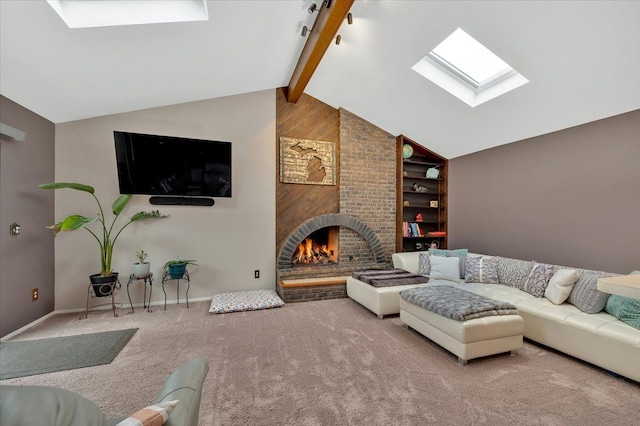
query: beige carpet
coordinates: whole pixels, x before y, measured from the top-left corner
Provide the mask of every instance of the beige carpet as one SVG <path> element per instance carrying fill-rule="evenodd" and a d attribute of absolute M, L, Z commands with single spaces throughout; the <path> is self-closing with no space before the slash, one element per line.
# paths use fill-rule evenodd
<path fill-rule="evenodd" d="M 112 318 L 109 311 L 90 313 L 89 319 L 80 321 L 77 314 L 56 315 L 13 339 L 28 339 L 140 327 L 138 331 L 111 364 L 75 370 L 2 381 L 3 384 L 29 384 L 58 386 L 75 391 L 99 404 L 108 415 L 127 415 L 150 403 L 169 372 L 179 364 L 195 356 L 205 357 L 211 366 L 204 385 L 200 415 L 202 425 L 578 425 L 640 425 L 640 385 L 634 382 L 613 378 L 600 369 L 530 343 L 515 356 L 501 355 L 470 362 L 466 367 L 457 366 L 455 357 L 403 325 L 397 316 L 381 320 L 350 299 L 335 300 L 294 304 L 271 310 L 215 315 L 207 314 L 208 302 L 193 303 L 188 311 L 185 305 L 170 305 L 165 313 L 159 305 L 149 314 L 139 307 L 132 316 L 119 309 L 120 318 Z"/>

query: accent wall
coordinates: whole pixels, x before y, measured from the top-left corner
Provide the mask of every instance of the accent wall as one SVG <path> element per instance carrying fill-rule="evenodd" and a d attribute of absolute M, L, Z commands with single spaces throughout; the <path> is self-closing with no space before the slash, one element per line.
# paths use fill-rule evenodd
<path fill-rule="evenodd" d="M 640 109 L 628 113 L 453 159 L 449 163 L 449 234 L 451 248 L 467 247 L 474 252 L 626 274 L 640 267 Z"/>
<path fill-rule="evenodd" d="M 51 181 L 54 175 L 54 124 L 3 96 L 0 96 L 0 121 L 26 133 L 26 140 L 22 142 L 0 136 L 0 336 L 5 336 L 52 312 L 54 308 L 54 244 L 52 232 L 44 227 L 53 223 L 54 195 L 38 188 L 39 183 Z M 21 233 L 15 237 L 9 235 L 9 227 L 13 222 L 21 226 Z M 38 300 L 32 301 L 32 291 L 38 288 Z"/>

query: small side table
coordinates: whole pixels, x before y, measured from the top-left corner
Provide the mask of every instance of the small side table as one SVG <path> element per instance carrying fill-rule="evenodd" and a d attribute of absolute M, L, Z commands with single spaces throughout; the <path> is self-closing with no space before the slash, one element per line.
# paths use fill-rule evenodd
<path fill-rule="evenodd" d="M 162 282 L 162 288 L 164 295 L 165 302 L 164 303 L 164 309 L 166 312 L 166 305 L 167 295 L 165 289 L 165 282 L 172 280 L 177 280 L 177 304 L 179 304 L 179 292 L 180 280 L 184 280 L 187 284 L 186 295 L 186 300 L 187 308 L 189 308 L 188 296 L 188 292 L 190 287 L 190 280 L 188 271 L 184 270 L 186 271 L 180 277 L 176 278 L 172 278 L 166 270 L 163 275 Z"/>
<path fill-rule="evenodd" d="M 130 302 L 131 310 L 128 314 L 134 313 L 134 310 L 129 290 L 129 286 L 135 281 L 143 281 L 144 285 L 143 308 L 147 308 L 147 312 L 152 312 L 150 309 L 150 304 L 152 292 L 153 276 L 153 272 L 148 275 L 143 277 L 137 277 L 133 274 L 130 275 L 129 280 L 127 284 L 127 291 L 128 297 Z M 150 289 L 148 303 L 146 296 L 146 285 L 148 282 Z"/>

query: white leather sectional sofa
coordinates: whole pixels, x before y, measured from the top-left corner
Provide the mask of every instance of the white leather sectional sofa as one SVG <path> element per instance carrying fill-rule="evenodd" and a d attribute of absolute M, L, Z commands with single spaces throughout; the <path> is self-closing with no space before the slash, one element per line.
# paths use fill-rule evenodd
<path fill-rule="evenodd" d="M 516 306 L 519 314 L 524 320 L 524 337 L 560 351 L 636 381 L 640 381 L 640 330 L 634 328 L 603 311 L 595 314 L 584 313 L 574 306 L 566 302 L 557 306 L 545 298 L 537 298 L 526 292 L 506 284 L 483 284 L 446 281 L 450 285 L 459 286 L 466 290 L 486 297 L 508 302 Z M 392 257 L 394 266 L 417 274 L 419 262 L 419 252 L 395 253 Z M 375 313 L 384 315 L 400 312 L 398 304 L 397 312 L 390 312 L 389 308 L 393 294 L 398 295 L 401 289 L 392 290 L 385 287 L 386 304 L 381 304 L 386 309 Z M 375 306 L 376 295 L 374 290 L 368 289 L 366 302 Z M 579 274 L 587 271 L 578 269 Z"/>

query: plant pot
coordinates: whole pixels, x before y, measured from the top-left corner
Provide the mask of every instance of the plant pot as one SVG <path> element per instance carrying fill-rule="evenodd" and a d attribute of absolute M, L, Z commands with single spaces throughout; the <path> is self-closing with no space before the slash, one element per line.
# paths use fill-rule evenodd
<path fill-rule="evenodd" d="M 137 278 L 144 278 L 149 276 L 150 274 L 150 264 L 149 262 L 145 262 L 143 263 L 135 263 L 133 266 L 134 272 L 134 276 Z"/>
<path fill-rule="evenodd" d="M 186 270 L 187 263 L 184 263 L 180 264 L 168 265 L 168 273 L 171 279 L 177 279 L 182 278 Z"/>
<path fill-rule="evenodd" d="M 118 279 L 119 272 L 114 272 L 108 276 L 103 276 L 100 274 L 95 274 L 90 276 L 90 280 L 96 297 L 104 297 L 111 296 L 114 288 L 115 283 Z"/>

